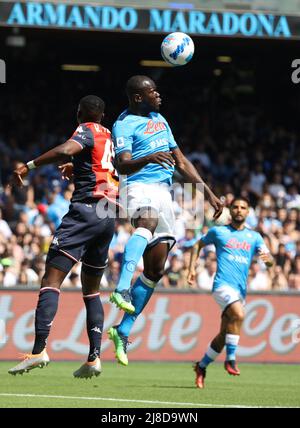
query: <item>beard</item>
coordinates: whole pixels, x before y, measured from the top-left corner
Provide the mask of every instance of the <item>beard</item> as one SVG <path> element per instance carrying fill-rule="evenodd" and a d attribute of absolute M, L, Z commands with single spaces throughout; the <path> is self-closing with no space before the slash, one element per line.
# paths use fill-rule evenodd
<path fill-rule="evenodd" d="M 236 224 L 240 225 L 245 222 L 246 219 L 244 218 L 233 218 L 233 220 Z"/>

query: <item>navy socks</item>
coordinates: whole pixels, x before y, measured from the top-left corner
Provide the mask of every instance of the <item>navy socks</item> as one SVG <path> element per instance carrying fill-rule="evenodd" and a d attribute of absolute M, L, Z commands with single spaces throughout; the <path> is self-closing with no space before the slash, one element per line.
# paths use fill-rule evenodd
<path fill-rule="evenodd" d="M 104 318 L 104 313 L 102 304 L 98 293 L 89 295 L 83 296 L 84 302 L 86 307 L 87 315 L 87 332 L 89 339 L 90 346 L 88 360 L 89 362 L 93 361 L 100 356 L 101 341 L 102 337 Z"/>
<path fill-rule="evenodd" d="M 37 354 L 41 353 L 46 346 L 47 339 L 49 335 L 52 323 L 57 311 L 58 305 L 60 290 L 55 288 L 49 287 L 43 287 L 40 291 L 38 302 L 35 315 L 35 340 L 33 349 L 32 354 Z"/>

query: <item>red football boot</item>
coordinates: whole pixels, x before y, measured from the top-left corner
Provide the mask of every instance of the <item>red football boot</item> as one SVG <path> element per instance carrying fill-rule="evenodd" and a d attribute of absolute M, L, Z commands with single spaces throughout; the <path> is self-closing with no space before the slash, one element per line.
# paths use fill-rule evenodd
<path fill-rule="evenodd" d="M 195 383 L 197 388 L 203 389 L 204 387 L 204 380 L 206 376 L 206 368 L 202 368 L 200 367 L 198 362 L 197 361 L 193 367 L 196 374 L 196 376 Z"/>
<path fill-rule="evenodd" d="M 236 362 L 235 360 L 231 360 L 229 361 L 225 361 L 224 366 L 225 370 L 231 375 L 235 376 L 239 376 L 240 375 L 240 371 L 236 364 Z"/>

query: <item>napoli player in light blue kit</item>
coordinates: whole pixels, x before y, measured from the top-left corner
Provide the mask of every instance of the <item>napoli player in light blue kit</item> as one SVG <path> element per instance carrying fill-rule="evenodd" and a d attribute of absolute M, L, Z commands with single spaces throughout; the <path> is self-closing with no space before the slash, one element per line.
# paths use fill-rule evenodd
<path fill-rule="evenodd" d="M 200 240 L 196 246 L 197 250 L 192 253 L 190 265 L 189 280 L 190 285 L 195 279 L 195 263 L 202 248 L 209 244 L 214 244 L 216 248 L 217 262 L 217 270 L 213 285 L 213 297 L 222 310 L 221 326 L 219 334 L 213 339 L 201 361 L 196 363 L 194 369 L 196 373 L 196 385 L 199 389 L 204 387 L 204 379 L 206 375 L 206 367 L 217 358 L 225 346 L 226 354 L 225 368 L 229 374 L 239 376 L 240 372 L 236 364 L 236 350 L 238 345 L 242 323 L 244 319 L 244 309 L 248 274 L 251 262 L 256 253 L 268 268 L 273 265 L 273 259 L 260 234 L 246 227 L 245 222 L 249 212 L 249 203 L 247 199 L 242 197 L 237 197 L 231 203 L 230 212 L 232 221 L 229 225 L 212 227 Z"/>
<path fill-rule="evenodd" d="M 165 118 L 159 114 L 161 99 L 154 82 L 148 76 L 132 76 L 127 83 L 126 90 L 129 101 L 129 108 L 122 113 L 114 124 L 112 132 L 116 156 L 116 167 L 120 175 L 120 200 L 122 205 L 127 207 L 129 216 L 135 229 L 125 248 L 119 283 L 114 293 L 110 297 L 110 301 L 126 312 L 119 326 L 112 327 L 109 331 L 109 338 L 114 342 L 117 360 L 124 365 L 128 365 L 127 350 L 128 337 L 134 322 L 149 300 L 158 282 L 162 276 L 169 251 L 175 243 L 175 219 L 170 188 L 175 167 L 182 175 L 187 183 L 202 183 L 204 190 L 209 201 L 215 210 L 215 218 L 222 214 L 223 205 L 203 181 L 192 164 L 185 157 L 177 146 L 169 126 Z M 144 271 L 133 285 L 131 295 L 129 290 L 136 266 L 143 255 Z"/>

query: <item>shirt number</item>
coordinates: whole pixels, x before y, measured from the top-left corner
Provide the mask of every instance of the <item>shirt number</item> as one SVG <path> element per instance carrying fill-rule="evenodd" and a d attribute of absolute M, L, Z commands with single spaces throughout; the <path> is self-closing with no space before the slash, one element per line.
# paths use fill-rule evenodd
<path fill-rule="evenodd" d="M 103 156 L 101 162 L 102 169 L 105 169 L 111 171 L 109 172 L 113 172 L 114 168 L 112 163 L 111 160 L 114 154 L 113 151 L 112 143 L 110 139 L 107 139 L 105 143 L 105 146 Z"/>

